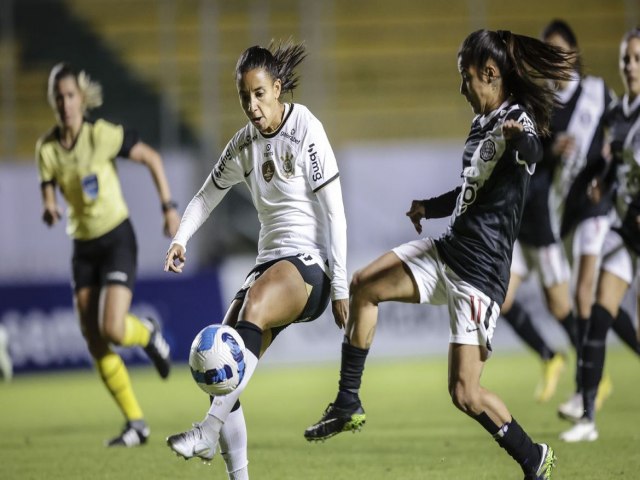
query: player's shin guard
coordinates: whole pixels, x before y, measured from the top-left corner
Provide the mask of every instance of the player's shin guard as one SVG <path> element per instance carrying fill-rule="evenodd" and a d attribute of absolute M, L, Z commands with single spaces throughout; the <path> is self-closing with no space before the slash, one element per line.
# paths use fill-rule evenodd
<path fill-rule="evenodd" d="M 247 436 L 246 424 L 241 405 L 239 408 L 232 410 L 222 427 L 220 434 L 219 442 L 221 454 L 225 462 L 228 475 L 230 480 L 235 480 L 248 479 Z"/>
<path fill-rule="evenodd" d="M 604 367 L 606 348 L 606 338 L 608 331 L 614 320 L 610 313 L 603 307 L 596 303 L 592 308 L 589 328 L 583 348 L 582 361 L 582 370 L 583 402 L 585 415 L 588 419 L 593 420 L 595 413 L 595 402 L 599 384 L 602 377 Z"/>
<path fill-rule="evenodd" d="M 533 325 L 530 315 L 515 301 L 510 310 L 503 316 L 512 327 L 518 336 L 544 360 L 549 360 L 554 356 L 555 352 L 549 347 Z"/>
<path fill-rule="evenodd" d="M 347 407 L 359 401 L 358 395 L 369 349 L 364 349 L 351 345 L 346 337 L 342 345 L 342 354 L 339 385 L 339 392 L 336 400 L 335 405 L 339 407 Z"/>
<path fill-rule="evenodd" d="M 524 473 L 528 473 L 534 471 L 540 463 L 541 457 L 540 449 L 524 431 L 514 418 L 509 422 L 501 426 L 496 425 L 486 413 L 482 413 L 473 417 L 479 423 L 491 434 L 496 441 L 521 467 Z"/>
<path fill-rule="evenodd" d="M 143 414 L 132 388 L 130 379 L 125 365 L 120 356 L 114 352 L 108 352 L 107 354 L 95 360 L 98 371 L 104 383 L 127 420 L 138 420 L 143 418 Z"/>

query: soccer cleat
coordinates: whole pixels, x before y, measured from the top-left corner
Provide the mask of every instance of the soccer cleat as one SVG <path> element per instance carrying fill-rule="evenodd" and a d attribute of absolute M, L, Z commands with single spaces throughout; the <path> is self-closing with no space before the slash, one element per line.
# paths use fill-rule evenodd
<path fill-rule="evenodd" d="M 551 359 L 543 361 L 543 376 L 535 394 L 535 399 L 541 403 L 548 402 L 555 393 L 560 377 L 566 366 L 566 359 L 564 355 L 557 353 Z"/>
<path fill-rule="evenodd" d="M 161 377 L 161 378 L 165 379 L 169 376 L 171 363 L 170 354 L 170 347 L 163 336 L 159 323 L 154 318 L 141 318 L 141 320 L 151 332 L 149 342 L 144 348 L 144 350 L 154 365 Z"/>
<path fill-rule="evenodd" d="M 365 422 L 366 418 L 362 405 L 358 402 L 353 407 L 347 408 L 336 407 L 332 402 L 326 409 L 321 419 L 316 423 L 305 430 L 304 437 L 309 441 L 323 441 L 334 436 L 339 433 L 347 431 L 360 431 Z"/>
<path fill-rule="evenodd" d="M 582 418 L 584 414 L 583 399 L 581 393 L 574 393 L 567 401 L 559 405 L 558 410 L 558 416 L 563 419 L 570 421 L 574 423 L 578 422 Z"/>
<path fill-rule="evenodd" d="M 200 423 L 194 423 L 193 428 L 185 432 L 169 436 L 166 440 L 168 446 L 178 455 L 182 457 L 186 460 L 196 457 L 198 457 L 208 464 L 213 459 L 217 446 L 217 440 L 213 440 L 208 437 L 205 431 Z"/>
<path fill-rule="evenodd" d="M 106 446 L 111 447 L 116 446 L 133 447 L 145 444 L 150 434 L 150 430 L 146 423 L 144 420 L 126 421 L 125 427 L 119 435 L 107 441 Z"/>
<path fill-rule="evenodd" d="M 550 480 L 551 478 L 552 471 L 555 467 L 556 461 L 555 453 L 551 446 L 543 443 L 537 444 L 541 450 L 541 461 L 536 471 L 527 475 L 524 480 Z"/>
<path fill-rule="evenodd" d="M 593 420 L 583 419 L 568 430 L 560 434 L 559 438 L 563 441 L 570 443 L 589 441 L 589 442 L 597 440 L 599 435 Z"/>

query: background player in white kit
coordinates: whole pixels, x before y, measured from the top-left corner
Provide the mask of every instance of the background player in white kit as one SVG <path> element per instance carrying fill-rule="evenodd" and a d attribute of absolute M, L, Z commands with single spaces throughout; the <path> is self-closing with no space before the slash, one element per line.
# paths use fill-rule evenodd
<path fill-rule="evenodd" d="M 275 48 L 250 47 L 240 56 L 236 68 L 237 87 L 242 108 L 250 122 L 231 139 L 203 186 L 186 208 L 178 231 L 167 253 L 165 270 L 181 273 L 185 259 L 186 244 L 233 185 L 243 181 L 249 188 L 261 225 L 256 264 L 230 306 L 222 323 L 235 326 L 247 347 L 245 376 L 239 387 L 229 395 L 214 398 L 206 417 L 191 430 L 167 437 L 169 447 L 186 459 L 196 456 L 208 461 L 213 457 L 219 441 L 230 479 L 248 479 L 247 440 L 245 421 L 238 399 L 256 367 L 259 358 L 280 331 L 291 323 L 314 320 L 323 312 L 331 298 L 334 318 L 340 328 L 346 323 L 348 312 L 348 288 L 346 274 L 346 224 L 337 162 L 321 123 L 303 105 L 282 102 L 281 95 L 292 90 L 298 85 L 293 69 L 306 57 L 303 45 L 288 42 Z"/>

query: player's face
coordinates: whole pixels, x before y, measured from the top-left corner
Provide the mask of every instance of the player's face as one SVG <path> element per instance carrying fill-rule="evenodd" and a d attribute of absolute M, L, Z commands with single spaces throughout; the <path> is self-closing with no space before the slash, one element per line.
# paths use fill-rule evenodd
<path fill-rule="evenodd" d="M 632 99 L 640 95 L 640 38 L 633 37 L 627 42 L 623 42 L 621 46 L 619 66 L 621 75 L 626 91 Z"/>
<path fill-rule="evenodd" d="M 246 72 L 238 79 L 237 85 L 240 102 L 243 111 L 247 117 L 260 132 L 266 134 L 274 132 L 279 126 L 282 120 L 283 110 L 284 106 L 280 103 L 279 98 L 281 91 L 281 82 L 278 78 L 274 81 L 268 72 L 262 68 L 257 68 Z"/>
<path fill-rule="evenodd" d="M 463 67 L 459 58 L 458 63 L 458 67 L 461 77 L 461 81 L 460 92 L 470 104 L 474 113 L 482 115 L 487 114 L 494 110 L 502 103 L 495 73 L 491 76 L 488 74 L 486 68 L 481 70 L 473 66 Z"/>
<path fill-rule="evenodd" d="M 82 123 L 83 113 L 83 102 L 82 95 L 79 89 L 75 78 L 71 76 L 67 76 L 58 80 L 55 90 L 56 113 L 61 124 L 65 127 L 71 127 L 76 126 Z"/>

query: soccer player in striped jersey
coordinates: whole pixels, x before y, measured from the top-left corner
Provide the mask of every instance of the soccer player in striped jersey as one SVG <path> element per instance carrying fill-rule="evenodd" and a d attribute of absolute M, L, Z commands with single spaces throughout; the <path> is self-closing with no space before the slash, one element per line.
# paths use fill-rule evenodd
<path fill-rule="evenodd" d="M 210 462 L 219 444 L 231 480 L 248 479 L 247 432 L 239 397 L 252 375 L 260 358 L 279 332 L 292 323 L 312 321 L 323 312 L 331 299 L 334 318 L 339 328 L 345 325 L 348 312 L 348 287 L 346 275 L 346 224 L 337 162 L 323 127 L 319 120 L 303 105 L 283 102 L 282 96 L 296 87 L 298 80 L 294 70 L 305 57 L 304 45 L 288 42 L 266 48 L 254 46 L 242 53 L 236 65 L 236 81 L 241 107 L 250 122 L 233 136 L 201 188 L 186 208 L 178 231 L 167 252 L 165 271 L 182 272 L 187 243 L 234 184 L 244 183 L 248 187 L 261 224 L 256 264 L 231 304 L 222 323 L 236 327 L 246 346 L 246 367 L 244 379 L 233 393 L 214 398 L 204 420 L 185 432 L 168 437 L 167 442 L 172 450 L 186 459 L 197 457 Z"/>
<path fill-rule="evenodd" d="M 549 479 L 555 463 L 554 451 L 547 444 L 534 442 L 513 417 L 501 399 L 480 385 L 481 372 L 492 350 L 491 337 L 507 290 L 513 245 L 518 231 L 530 176 L 543 153 L 537 131 L 546 132 L 553 102 L 553 90 L 542 78 L 557 80 L 569 78 L 571 67 L 564 53 L 535 39 L 502 31 L 479 30 L 467 36 L 458 53 L 458 66 L 462 81 L 460 90 L 476 114 L 462 154 L 462 185 L 450 192 L 427 200 L 414 200 L 407 214 L 418 232 L 422 232 L 421 219 L 450 216 L 450 226 L 441 237 L 416 240 L 397 247 L 353 275 L 349 320 L 342 352 L 339 392 L 320 420 L 305 431 L 307 440 L 323 440 L 343 431 L 359 429 L 365 421 L 365 414 L 358 394 L 368 352 L 374 336 L 380 302 L 391 301 L 448 305 L 450 317 L 449 362 L 449 392 L 455 406 L 480 424 L 521 467 L 526 479 Z"/>
<path fill-rule="evenodd" d="M 604 366 L 607 332 L 618 316 L 620 305 L 638 270 L 638 256 L 640 252 L 640 58 L 640 28 L 635 28 L 626 33 L 620 45 L 619 68 L 626 92 L 607 116 L 608 134 L 608 148 L 611 157 L 610 167 L 603 176 L 595 181 L 592 187 L 592 194 L 596 200 L 612 188 L 616 191 L 615 206 L 618 218 L 605 237 L 602 249 L 602 258 L 596 291 L 596 298 L 591 310 L 582 352 L 582 396 L 584 413 L 581 419 L 570 429 L 562 433 L 560 438 L 566 442 L 594 441 L 599 437 L 595 422 L 595 401 Z"/>
<path fill-rule="evenodd" d="M 146 442 L 149 430 L 138 402 L 134 394 L 125 364 L 112 345 L 144 348 L 163 379 L 168 376 L 170 367 L 170 351 L 156 320 L 140 318 L 129 312 L 136 271 L 137 244 L 126 204 L 122 194 L 115 163 L 116 157 L 125 157 L 145 165 L 150 171 L 159 195 L 164 219 L 164 232 L 169 237 L 176 232 L 179 222 L 160 154 L 139 139 L 136 133 L 102 119 L 92 122 L 85 119 L 85 113 L 102 104 L 102 90 L 100 84 L 91 80 L 84 71 L 78 73 L 69 64 L 61 63 L 53 67 L 48 81 L 48 99 L 57 119 L 57 125 L 37 141 L 36 156 L 41 185 L 44 223 L 54 226 L 61 218 L 56 192 L 58 186 L 67 204 L 67 233 L 73 239 L 72 280 L 74 302 L 81 329 L 102 380 L 127 420 L 121 434 L 108 441 L 107 445 L 132 447 Z"/>

